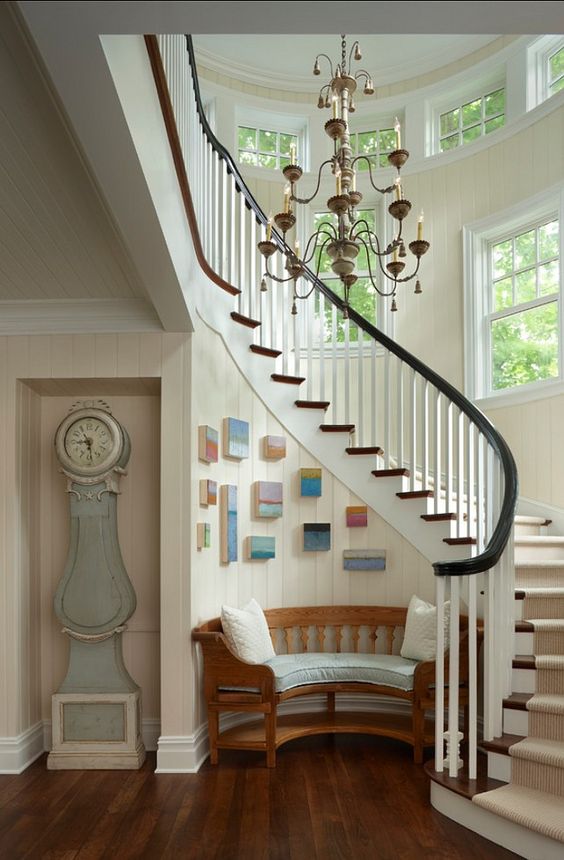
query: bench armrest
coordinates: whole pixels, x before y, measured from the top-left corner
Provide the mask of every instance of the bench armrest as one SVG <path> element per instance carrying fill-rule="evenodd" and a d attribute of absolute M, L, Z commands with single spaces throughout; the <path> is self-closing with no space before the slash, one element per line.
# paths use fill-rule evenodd
<path fill-rule="evenodd" d="M 263 664 L 252 664 L 240 659 L 231 649 L 224 634 L 220 632 L 206 632 L 194 631 L 192 637 L 194 641 L 200 642 L 204 661 L 204 689 L 207 702 L 229 701 L 233 703 L 255 701 L 260 702 L 273 701 L 275 693 L 275 675 L 271 668 Z M 222 695 L 220 689 L 229 689 L 229 693 Z M 239 695 L 235 688 L 244 688 Z"/>

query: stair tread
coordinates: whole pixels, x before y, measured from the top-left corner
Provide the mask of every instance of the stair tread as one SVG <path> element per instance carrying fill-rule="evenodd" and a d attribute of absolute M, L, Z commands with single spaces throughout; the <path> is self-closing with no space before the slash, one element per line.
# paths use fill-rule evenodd
<path fill-rule="evenodd" d="M 356 428 L 354 424 L 322 424 L 319 429 L 323 432 L 334 433 L 341 432 L 354 433 Z"/>
<path fill-rule="evenodd" d="M 564 841 L 564 827 L 562 823 L 562 797 L 515 784 L 507 784 L 497 789 L 478 794 L 473 797 L 473 802 L 485 809 L 515 822 L 524 827 L 559 841 Z"/>
<path fill-rule="evenodd" d="M 558 535 L 516 535 L 514 539 L 514 545 L 531 546 L 544 546 L 553 545 L 564 546 L 564 536 Z"/>
<path fill-rule="evenodd" d="M 282 355 L 282 351 L 254 344 L 251 344 L 249 348 L 254 353 L 269 357 L 276 358 Z"/>
<path fill-rule="evenodd" d="M 515 524 L 547 526 L 551 524 L 553 520 L 545 518 L 533 516 L 523 515 L 515 515 L 514 520 Z"/>
<path fill-rule="evenodd" d="M 368 447 L 348 447 L 345 449 L 347 454 L 352 455 L 379 455 L 383 454 L 383 449 L 378 446 L 370 446 Z"/>
<path fill-rule="evenodd" d="M 553 597 L 557 598 L 564 597 L 564 587 L 536 586 L 520 586 L 515 589 L 515 599 L 525 599 L 527 596 L 530 600 L 536 597 L 540 599 L 549 597 Z"/>
<path fill-rule="evenodd" d="M 295 404 L 298 408 L 302 408 L 319 409 L 327 410 L 330 405 L 330 401 L 314 401 L 300 400 L 296 400 Z"/>
<path fill-rule="evenodd" d="M 503 699 L 503 707 L 514 710 L 520 710 L 525 711 L 527 710 L 526 705 L 529 700 L 533 697 L 534 693 L 512 693 L 511 695 Z"/>
<path fill-rule="evenodd" d="M 529 621 L 525 621 L 521 620 L 515 622 L 515 632 L 529 632 L 534 633 L 534 627 Z"/>
<path fill-rule="evenodd" d="M 427 514 L 420 515 L 422 519 L 428 522 L 432 522 L 437 521 L 437 522 L 444 521 L 451 521 L 456 519 L 456 514 L 452 513 L 444 512 L 445 513 Z"/>
<path fill-rule="evenodd" d="M 289 384 L 296 384 L 300 385 L 305 381 L 305 377 L 301 377 L 289 375 L 275 373 L 271 373 L 271 379 L 276 382 L 284 383 Z"/>
<path fill-rule="evenodd" d="M 526 669 L 536 669 L 535 655 L 516 655 L 513 659 L 512 664 L 513 668 Z"/>
<path fill-rule="evenodd" d="M 505 733 L 500 736 L 496 737 L 489 741 L 484 741 L 480 742 L 480 748 L 490 752 L 493 752 L 504 755 L 509 755 L 509 747 L 523 740 L 525 736 Z"/>
<path fill-rule="evenodd" d="M 515 561 L 515 570 L 521 569 L 525 570 L 539 568 L 564 568 L 564 560 L 554 559 L 541 559 L 534 561 Z"/>
<path fill-rule="evenodd" d="M 256 320 L 234 311 L 232 311 L 230 315 L 233 321 L 250 328 L 255 328 L 261 325 L 260 321 Z"/>
<path fill-rule="evenodd" d="M 410 473 L 408 469 L 402 468 L 398 468 L 394 469 L 390 469 L 372 470 L 372 475 L 379 478 L 382 477 L 387 477 L 402 476 L 409 477 Z"/>
<path fill-rule="evenodd" d="M 395 494 L 398 497 L 405 500 L 409 499 L 426 498 L 433 498 L 434 495 L 432 490 L 418 490 L 414 491 L 399 492 Z"/>
<path fill-rule="evenodd" d="M 524 759 L 546 765 L 564 768 L 564 744 L 560 741 L 541 738 L 527 737 L 522 739 L 510 750 L 510 755 L 515 758 Z"/>
<path fill-rule="evenodd" d="M 453 546 L 460 545 L 476 545 L 477 541 L 476 538 L 468 537 L 456 537 L 454 538 L 443 538 L 443 542 Z"/>

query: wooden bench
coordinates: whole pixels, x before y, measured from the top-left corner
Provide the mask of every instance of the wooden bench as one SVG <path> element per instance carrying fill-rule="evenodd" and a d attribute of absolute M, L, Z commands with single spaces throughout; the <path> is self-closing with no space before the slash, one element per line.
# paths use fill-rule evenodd
<path fill-rule="evenodd" d="M 266 751 L 267 767 L 275 767 L 277 748 L 288 741 L 306 735 L 341 732 L 386 735 L 412 744 L 415 763 L 422 763 L 424 747 L 434 745 L 434 722 L 425 718 L 425 712 L 434 708 L 435 661 L 426 661 L 415 664 L 412 689 L 408 690 L 382 684 L 350 681 L 307 683 L 277 693 L 275 671 L 267 664 L 249 664 L 238 658 L 230 648 L 222 631 L 221 618 L 215 618 L 194 629 L 192 639 L 201 644 L 204 664 L 204 693 L 207 706 L 210 755 L 211 764 L 218 764 L 218 749 L 248 749 Z M 264 610 L 276 654 L 291 654 L 309 652 L 368 654 L 399 654 L 408 608 L 383 606 L 320 606 Z M 372 711 L 348 712 L 335 710 L 335 695 L 340 694 L 371 694 L 402 699 L 411 704 L 411 714 Z M 277 716 L 277 705 L 295 697 L 323 693 L 327 703 L 325 711 Z M 460 704 L 464 709 L 466 724 L 468 699 L 467 618 L 461 617 L 459 681 L 460 685 Z M 226 712 L 257 713 L 265 718 L 256 722 L 244 722 L 219 733 L 219 715 Z M 445 659 L 445 684 L 448 684 L 448 659 Z"/>

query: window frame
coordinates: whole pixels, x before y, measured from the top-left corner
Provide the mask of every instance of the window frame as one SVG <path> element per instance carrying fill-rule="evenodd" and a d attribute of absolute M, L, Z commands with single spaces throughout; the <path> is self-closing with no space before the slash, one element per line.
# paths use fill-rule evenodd
<path fill-rule="evenodd" d="M 464 286 L 464 360 L 465 392 L 469 398 L 490 407 L 522 403 L 564 391 L 564 282 L 563 274 L 564 252 L 564 182 L 503 212 L 497 213 L 463 228 Z M 505 389 L 492 389 L 491 320 L 534 307 L 544 305 L 556 300 L 558 311 L 558 354 L 559 372 L 557 377 L 531 382 Z M 559 219 L 559 286 L 554 299 L 550 296 L 542 297 L 514 306 L 505 313 L 493 311 L 491 264 L 491 249 L 493 245 L 554 219 Z"/>
<path fill-rule="evenodd" d="M 285 135 L 296 139 L 297 161 L 302 157 L 300 151 L 301 143 L 299 134 L 293 131 L 280 131 L 272 127 L 252 126 L 245 126 L 237 124 L 237 157 L 239 165 L 245 167 L 252 167 L 270 171 L 282 171 L 281 159 L 289 156 L 281 152 L 280 145 L 280 136 Z M 256 148 L 252 149 L 240 148 L 238 139 L 239 131 L 244 128 L 255 132 Z M 276 149 L 272 152 L 268 152 L 260 149 L 260 133 L 267 133 L 276 134 Z M 248 164 L 240 160 L 241 152 L 246 152 L 257 155 L 257 164 Z M 258 163 L 261 155 L 272 157 L 276 160 L 276 164 L 272 167 Z"/>
<path fill-rule="evenodd" d="M 531 110 L 560 93 L 549 93 L 549 60 L 559 49 L 564 48 L 564 38 L 562 34 L 540 35 L 527 49 L 527 76 L 528 80 L 527 95 L 527 111 Z"/>
<path fill-rule="evenodd" d="M 551 85 L 564 77 L 564 72 L 551 83 L 550 78 L 550 61 L 552 57 L 564 50 L 564 37 L 560 42 L 555 45 L 545 53 L 545 74 L 546 78 L 545 89 L 545 99 L 551 98 L 559 92 L 561 92 L 563 88 L 554 92 L 550 92 Z"/>
<path fill-rule="evenodd" d="M 355 147 L 353 151 L 353 157 L 360 155 L 365 155 L 375 161 L 371 162 L 373 170 L 379 170 L 390 169 L 389 162 L 384 166 L 380 165 L 379 160 L 382 154 L 388 155 L 380 150 L 379 145 L 376 153 L 360 153 L 358 150 L 358 134 L 375 133 L 378 137 L 378 142 L 380 133 L 384 131 L 394 131 L 395 118 L 389 117 L 379 117 L 372 120 L 367 120 L 359 125 L 354 125 L 350 130 L 350 135 L 355 137 Z M 405 125 L 404 120 L 401 116 L 400 121 L 403 129 Z M 359 170 L 358 172 L 364 173 L 369 171 Z"/>
<path fill-rule="evenodd" d="M 494 132 L 505 127 L 507 120 L 507 88 L 505 82 L 496 85 L 479 87 L 473 94 L 452 101 L 451 106 L 436 110 L 435 125 L 436 153 L 443 154 L 454 149 L 458 150 L 489 136 L 485 129 L 487 122 L 502 116 L 504 120 L 503 124 L 494 130 Z M 457 130 L 444 135 L 441 134 L 441 117 L 454 110 L 462 111 L 463 107 L 479 99 L 480 101 L 480 120 L 465 128 L 461 123 Z M 504 90 L 504 110 L 487 118 L 485 112 L 485 101 L 488 96 L 500 91 Z M 450 149 L 441 149 L 441 141 L 453 136 L 458 135 L 459 145 Z M 463 132 L 475 127 L 480 127 L 480 134 L 472 140 L 465 143 L 463 137 Z"/>
<path fill-rule="evenodd" d="M 241 105 L 235 109 L 233 137 L 233 150 L 237 164 L 244 170 L 258 171 L 258 175 L 272 176 L 280 172 L 278 167 L 272 168 L 241 163 L 239 159 L 238 132 L 240 127 L 253 128 L 257 130 L 272 131 L 278 134 L 285 134 L 296 135 L 298 142 L 297 148 L 298 156 L 298 161 L 305 173 L 309 167 L 309 119 L 308 115 L 287 114 L 253 108 Z"/>

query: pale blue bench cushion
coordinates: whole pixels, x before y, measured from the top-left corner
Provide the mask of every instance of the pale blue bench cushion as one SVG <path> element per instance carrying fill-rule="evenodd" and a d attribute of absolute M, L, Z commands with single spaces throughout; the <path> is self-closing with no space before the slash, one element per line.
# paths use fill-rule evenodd
<path fill-rule="evenodd" d="M 408 691 L 413 690 L 413 677 L 418 661 L 404 658 L 398 655 L 353 653 L 326 653 L 307 652 L 301 653 L 277 655 L 264 663 L 275 672 L 276 693 L 281 693 L 293 688 L 305 685 L 341 682 L 352 682 L 386 686 Z"/>

